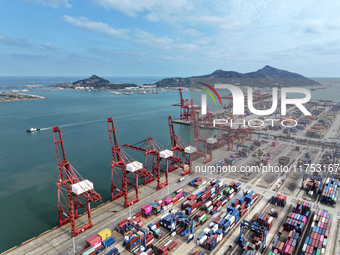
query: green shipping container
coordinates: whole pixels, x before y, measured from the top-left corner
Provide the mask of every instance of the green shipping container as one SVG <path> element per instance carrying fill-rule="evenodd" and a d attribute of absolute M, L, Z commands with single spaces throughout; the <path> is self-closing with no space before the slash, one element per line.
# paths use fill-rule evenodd
<path fill-rule="evenodd" d="M 153 244 L 152 249 L 155 251 L 157 251 L 156 246 L 157 246 L 159 242 L 155 242 L 157 243 Z"/>
<path fill-rule="evenodd" d="M 200 223 L 202 224 L 207 218 L 207 215 L 205 215 L 201 218 L 203 219 L 200 219 Z"/>
<path fill-rule="evenodd" d="M 228 194 L 230 190 L 230 187 L 228 187 L 224 192 L 225 195 L 229 195 Z"/>
<path fill-rule="evenodd" d="M 91 246 L 92 247 L 89 247 L 81 253 L 83 254 L 81 255 L 89 255 L 94 252 L 95 252 L 95 248 Z"/>

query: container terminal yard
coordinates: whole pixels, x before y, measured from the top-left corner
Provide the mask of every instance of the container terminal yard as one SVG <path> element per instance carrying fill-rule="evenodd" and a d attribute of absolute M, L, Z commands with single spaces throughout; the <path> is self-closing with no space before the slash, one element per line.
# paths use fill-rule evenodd
<path fill-rule="evenodd" d="M 62 130 L 57 127 L 52 129 L 59 170 L 57 183 L 59 216 L 60 225 L 7 251 L 2 254 L 138 254 L 144 255 L 158 254 L 162 255 L 173 254 L 221 254 L 249 255 L 253 254 L 310 255 L 340 254 L 339 206 L 337 202 L 340 183 L 338 170 L 340 155 L 336 141 L 340 135 L 339 122 L 340 105 L 322 102 L 307 103 L 313 116 L 304 116 L 296 109 L 288 107 L 288 117 L 279 121 L 296 122 L 297 126 L 289 128 L 283 127 L 279 123 L 260 129 L 248 126 L 233 128 L 222 125 L 213 126 L 213 119 L 237 119 L 228 114 L 228 106 L 225 111 L 209 112 L 205 117 L 199 116 L 199 109 L 180 95 L 180 103 L 174 106 L 180 107 L 179 120 L 168 119 L 171 147 L 167 149 L 152 138 L 133 144 L 119 144 L 113 120 L 108 117 L 107 124 L 112 153 L 111 172 L 111 187 L 107 189 L 111 194 L 111 200 L 91 210 L 90 203 L 101 200 L 101 196 L 95 190 L 95 184 L 81 176 L 81 169 L 76 170 L 67 159 L 67 142 L 62 139 Z M 191 145 L 174 133 L 174 122 L 183 125 L 191 124 L 193 140 Z M 257 108 L 264 107 L 269 103 L 267 96 L 259 92 L 255 100 Z M 138 162 L 129 155 L 130 150 L 144 154 L 144 162 Z"/>

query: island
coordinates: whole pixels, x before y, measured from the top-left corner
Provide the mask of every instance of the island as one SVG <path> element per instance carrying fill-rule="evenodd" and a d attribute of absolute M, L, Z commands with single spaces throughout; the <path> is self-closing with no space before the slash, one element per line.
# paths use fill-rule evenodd
<path fill-rule="evenodd" d="M 4 102 L 19 101 L 33 100 L 46 99 L 45 97 L 35 95 L 25 94 L 14 92 L 0 92 L 0 102 Z"/>
<path fill-rule="evenodd" d="M 271 87 L 275 86 L 279 87 L 288 86 L 320 86 L 321 84 L 313 80 L 307 78 L 299 74 L 279 69 L 267 65 L 260 69 L 254 72 L 245 73 L 241 73 L 233 71 L 226 71 L 219 69 L 210 74 L 198 76 L 193 76 L 185 78 L 176 77 L 174 78 L 166 78 L 159 81 L 155 83 L 158 87 L 189 87 L 191 83 L 198 82 L 208 82 L 211 84 L 222 83 L 226 83 L 240 86 L 263 87 Z"/>
<path fill-rule="evenodd" d="M 120 89 L 135 88 L 139 86 L 133 83 L 111 83 L 111 82 L 96 75 L 92 75 L 92 76 L 86 79 L 81 80 L 74 82 L 73 81 L 72 87 L 75 89 L 111 89 L 109 90 L 116 89 Z"/>

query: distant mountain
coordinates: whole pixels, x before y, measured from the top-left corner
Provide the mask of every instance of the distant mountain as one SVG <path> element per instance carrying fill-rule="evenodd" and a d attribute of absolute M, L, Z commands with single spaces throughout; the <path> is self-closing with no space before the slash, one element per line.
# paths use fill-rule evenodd
<path fill-rule="evenodd" d="M 80 80 L 73 83 L 73 87 L 106 87 L 110 86 L 111 82 L 107 80 L 97 76 L 98 75 L 92 75 L 92 76 L 86 79 Z"/>
<path fill-rule="evenodd" d="M 243 74 L 238 72 L 232 71 L 217 70 L 210 74 L 198 76 L 193 76 L 186 78 L 169 78 L 163 79 L 155 83 L 159 87 L 177 87 L 179 86 L 186 87 L 190 86 L 190 82 L 195 82 L 202 81 L 200 82 L 219 83 L 225 83 L 243 86 L 267 87 L 278 86 L 309 86 L 320 85 L 319 83 L 313 80 L 307 78 L 299 74 L 286 71 L 282 70 L 267 65 L 264 67 L 254 72 L 245 73 Z"/>
<path fill-rule="evenodd" d="M 303 76 L 299 74 L 283 70 L 277 69 L 268 65 L 267 65 L 261 69 L 257 70 L 256 72 L 252 72 L 246 73 L 243 75 L 244 77 L 255 78 L 301 78 L 308 79 Z"/>
<path fill-rule="evenodd" d="M 188 78 L 182 78 L 176 77 L 178 78 L 166 78 L 159 81 L 155 83 L 157 86 L 158 87 L 188 87 L 190 84 L 190 79 Z"/>
<path fill-rule="evenodd" d="M 132 83 L 111 83 L 111 82 L 96 75 L 92 75 L 92 76 L 86 79 L 80 80 L 73 83 L 73 88 L 80 87 L 92 87 L 95 89 L 123 89 L 127 87 L 137 87 L 137 85 Z"/>

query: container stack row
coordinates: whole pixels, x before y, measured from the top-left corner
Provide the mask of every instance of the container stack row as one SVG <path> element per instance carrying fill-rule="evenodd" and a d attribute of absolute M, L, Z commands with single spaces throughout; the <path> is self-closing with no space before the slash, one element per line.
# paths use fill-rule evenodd
<path fill-rule="evenodd" d="M 243 250 L 242 255 L 252 255 L 254 251 L 255 250 L 259 250 L 262 244 L 263 238 L 261 238 L 258 236 L 254 236 L 252 240 L 251 241 L 247 241 L 243 247 Z"/>
<path fill-rule="evenodd" d="M 308 193 L 308 195 L 313 196 L 313 195 L 318 193 L 318 191 L 320 188 L 321 184 L 321 180 L 312 179 L 306 182 L 306 186 L 305 188 Z"/>
<path fill-rule="evenodd" d="M 253 205 L 257 198 L 257 194 L 251 190 L 247 190 L 245 193 L 239 196 L 233 201 L 232 205 L 227 207 L 227 211 L 219 213 L 213 220 L 209 227 L 205 228 L 203 233 L 197 238 L 197 244 L 206 249 L 212 251 L 218 244 L 226 236 L 239 220 L 241 216 L 241 211 L 244 214 L 245 211 L 249 210 L 252 205 Z M 239 188 L 238 184 L 233 183 L 232 185 L 237 189 Z"/>
<path fill-rule="evenodd" d="M 221 193 L 223 192 L 226 187 L 226 185 L 223 181 L 218 179 L 210 180 L 210 184 L 204 191 L 189 195 L 187 198 L 187 200 L 181 203 L 181 209 L 186 215 L 190 215 L 203 205 L 206 209 L 207 207 L 207 203 L 209 203 L 210 212 L 212 211 L 216 212 L 220 207 L 221 209 L 222 203 L 225 204 L 227 197 L 222 195 Z"/>
<path fill-rule="evenodd" d="M 277 205 L 283 207 L 286 205 L 287 196 L 280 194 L 277 193 L 273 195 L 271 199 L 271 203 L 275 205 Z"/>
<path fill-rule="evenodd" d="M 179 189 L 172 194 L 168 197 L 163 200 L 155 200 L 154 202 L 144 205 L 141 209 L 141 213 L 144 218 L 148 218 L 153 215 L 159 216 L 161 214 L 165 211 L 184 199 L 185 191 L 184 193 L 183 189 Z"/>
<path fill-rule="evenodd" d="M 227 157 L 223 160 L 216 163 L 216 166 L 221 166 L 219 167 L 227 166 L 231 166 L 235 165 L 236 161 L 236 159 L 238 155 L 234 154 L 231 155 Z"/>
<path fill-rule="evenodd" d="M 112 232 L 108 229 L 106 228 L 101 231 L 95 235 L 91 237 L 86 240 L 86 249 L 80 254 L 85 255 L 93 255 L 98 254 L 104 250 L 104 249 L 108 248 L 113 245 L 115 241 L 112 236 Z M 107 253 L 112 255 L 119 255 L 118 249 L 114 248 L 107 252 Z"/>
<path fill-rule="evenodd" d="M 260 213 L 256 213 L 251 220 L 251 222 L 259 224 L 261 226 L 262 226 L 266 227 L 269 232 L 274 222 L 274 217 L 268 215 L 264 213 L 258 214 Z"/>
<path fill-rule="evenodd" d="M 203 179 L 198 177 L 193 180 L 189 182 L 189 185 L 194 186 L 192 187 L 198 188 L 202 186 L 207 182 L 201 180 Z"/>
<path fill-rule="evenodd" d="M 304 242 L 304 244 L 302 250 L 302 255 L 324 255 L 329 235 L 332 222 L 332 218 L 328 212 L 324 211 L 319 211 L 314 215 L 312 224 L 309 233 Z"/>
<path fill-rule="evenodd" d="M 307 229 L 307 224 L 311 211 L 311 204 L 304 201 L 299 200 L 292 204 L 292 210 L 288 214 L 283 224 L 279 229 L 278 233 L 274 238 L 271 249 L 268 255 L 290 255 L 294 254 L 302 236 L 303 236 L 303 232 Z"/>
<path fill-rule="evenodd" d="M 325 186 L 323 190 L 320 202 L 326 204 L 333 206 L 335 206 L 337 201 L 339 190 L 340 185 L 340 181 L 338 179 L 334 178 L 328 178 L 326 181 Z"/>

